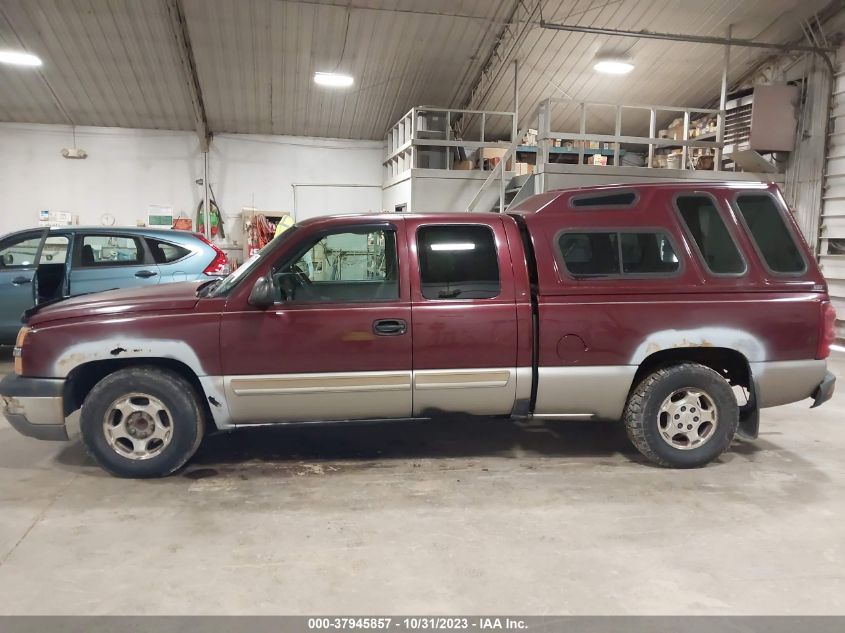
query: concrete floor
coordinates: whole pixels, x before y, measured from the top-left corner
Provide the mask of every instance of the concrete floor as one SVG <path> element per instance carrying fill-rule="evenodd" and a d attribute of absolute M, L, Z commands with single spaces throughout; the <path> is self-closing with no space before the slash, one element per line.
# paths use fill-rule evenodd
<path fill-rule="evenodd" d="M 0 614 L 315 614 L 845 614 L 845 355 L 837 354 L 831 364 L 842 386 L 833 401 L 811 412 L 805 403 L 764 411 L 761 439 L 737 445 L 717 463 L 698 471 L 670 471 L 649 466 L 633 451 L 619 425 L 589 423 L 517 424 L 501 421 L 461 421 L 259 430 L 208 438 L 185 472 L 163 481 L 130 481 L 111 478 L 89 461 L 79 443 L 49 443 L 23 438 L 0 420 Z"/>

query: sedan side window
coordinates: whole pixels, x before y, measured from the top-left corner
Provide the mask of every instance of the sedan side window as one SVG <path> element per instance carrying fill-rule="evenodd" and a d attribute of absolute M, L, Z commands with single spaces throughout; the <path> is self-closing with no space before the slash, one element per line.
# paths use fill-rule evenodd
<path fill-rule="evenodd" d="M 183 258 L 188 255 L 191 251 L 181 246 L 160 240 L 150 238 L 146 239 L 154 260 L 158 264 L 171 263 Z"/>
<path fill-rule="evenodd" d="M 144 260 L 144 252 L 139 238 L 115 235 L 85 235 L 82 239 L 80 262 L 80 267 L 90 267 L 132 265 L 142 264 Z"/>
<path fill-rule="evenodd" d="M 66 261 L 69 242 L 68 237 L 64 236 L 51 236 L 46 239 L 39 258 L 39 265 L 44 264 L 64 264 Z"/>
<path fill-rule="evenodd" d="M 274 268 L 272 278 L 277 301 L 304 303 L 315 303 L 383 301 L 397 300 L 399 296 L 396 235 L 394 230 L 365 228 L 359 231 L 352 230 L 324 235 L 312 242 L 291 261 L 287 261 Z"/>
<path fill-rule="evenodd" d="M 0 268 L 10 269 L 33 267 L 36 265 L 35 259 L 41 240 L 41 235 L 35 236 L 25 236 L 5 242 L 0 246 Z"/>

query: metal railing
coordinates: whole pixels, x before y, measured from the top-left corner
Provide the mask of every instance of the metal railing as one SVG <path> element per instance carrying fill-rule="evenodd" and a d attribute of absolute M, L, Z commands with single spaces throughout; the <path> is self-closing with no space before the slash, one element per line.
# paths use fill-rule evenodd
<path fill-rule="evenodd" d="M 654 167 L 654 150 L 659 147 L 681 147 L 681 169 L 687 169 L 690 148 L 700 148 L 714 150 L 714 167 L 720 165 L 723 146 L 724 111 L 720 109 L 696 108 L 660 105 L 618 104 L 580 101 L 556 97 L 543 100 L 538 107 L 538 142 L 542 155 L 538 154 L 538 162 L 548 162 L 548 151 L 551 141 L 557 140 L 578 142 L 578 162 L 582 165 L 585 153 L 585 142 L 592 141 L 612 144 L 614 164 L 618 166 L 621 153 L 621 143 L 648 146 L 648 156 L 644 167 Z M 551 126 L 555 107 L 563 104 L 579 110 L 579 131 L 552 131 Z M 590 108 L 612 109 L 614 114 L 614 134 L 595 133 L 587 131 L 587 119 Z M 623 113 L 627 111 L 647 112 L 649 117 L 649 136 L 623 135 L 622 130 Z M 657 119 L 660 112 L 682 114 L 682 135 L 681 139 L 658 137 Z M 691 139 L 689 133 L 693 115 L 716 115 L 716 128 L 712 134 L 713 141 Z"/>
<path fill-rule="evenodd" d="M 517 139 L 515 113 L 506 111 L 463 110 L 428 106 L 417 106 L 408 111 L 388 132 L 386 139 L 387 145 L 387 154 L 383 163 L 388 181 L 413 168 L 430 167 L 441 169 L 453 169 L 453 148 L 466 148 L 470 149 L 502 147 L 502 141 L 488 139 L 489 123 L 494 116 L 501 119 L 499 127 L 506 123 L 508 130 L 508 139 L 504 142 L 512 142 Z M 477 139 L 462 138 L 463 132 L 474 129 L 476 120 L 479 133 Z"/>
<path fill-rule="evenodd" d="M 538 104 L 527 120 L 537 122 L 537 165 L 550 163 L 550 154 L 557 150 L 552 146 L 555 140 L 573 142 L 572 152 L 577 149 L 577 165 L 583 165 L 585 156 L 594 151 L 585 144 L 590 141 L 611 144 L 613 153 L 613 165 L 619 166 L 623 150 L 621 144 L 648 146 L 647 158 L 643 169 L 654 167 L 655 149 L 673 146 L 681 149 L 680 168 L 685 169 L 689 166 L 689 151 L 693 148 L 713 150 L 713 169 L 718 170 L 721 165 L 725 116 L 724 110 L 660 105 L 616 104 L 582 101 L 560 98 L 548 98 Z M 505 167 L 507 162 L 518 150 L 522 139 L 530 127 L 525 125 L 515 136 L 500 162 L 496 165 L 466 208 L 467 213 L 473 211 L 493 182 L 498 180 L 500 185 L 500 209 L 504 210 L 504 202 L 506 183 Z M 590 107 L 612 109 L 614 117 L 614 134 L 591 133 L 586 127 Z M 551 126 L 555 107 L 563 104 L 579 109 L 579 123 L 577 131 L 552 131 Z M 649 136 L 626 135 L 622 134 L 623 117 L 625 110 L 648 112 L 649 122 Z M 657 127 L 658 116 L 662 112 L 682 114 L 682 135 L 680 139 L 659 137 Z M 716 140 L 697 140 L 689 136 L 690 126 L 695 115 L 716 115 L 716 130 L 705 137 Z M 546 190 L 541 177 L 538 193 Z"/>

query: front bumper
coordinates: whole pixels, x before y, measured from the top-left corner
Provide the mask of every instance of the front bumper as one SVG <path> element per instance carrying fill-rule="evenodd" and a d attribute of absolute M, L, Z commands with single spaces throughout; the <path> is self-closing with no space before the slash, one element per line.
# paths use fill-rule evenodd
<path fill-rule="evenodd" d="M 812 395 L 814 401 L 810 408 L 817 407 L 831 399 L 835 389 L 836 377 L 829 371 L 827 371 L 824 378 L 814 391 Z"/>
<path fill-rule="evenodd" d="M 0 380 L 0 412 L 17 431 L 25 436 L 47 440 L 69 440 L 65 422 L 63 398 L 64 379 L 28 378 L 11 374 Z"/>

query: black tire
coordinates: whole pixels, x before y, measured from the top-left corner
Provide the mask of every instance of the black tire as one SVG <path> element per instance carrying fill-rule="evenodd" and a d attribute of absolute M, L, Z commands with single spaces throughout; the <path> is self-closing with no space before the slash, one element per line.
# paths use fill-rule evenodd
<path fill-rule="evenodd" d="M 114 372 L 96 384 L 86 398 L 81 408 L 80 429 L 82 440 L 88 452 L 101 467 L 113 475 L 130 478 L 150 478 L 167 476 L 182 467 L 193 455 L 199 446 L 204 433 L 204 414 L 194 387 L 183 377 L 169 370 L 151 367 L 133 367 Z M 167 408 L 170 415 L 165 417 L 170 435 L 167 444 L 155 455 L 144 459 L 131 459 L 111 446 L 107 438 L 104 421 L 113 404 L 131 394 L 146 395 L 156 399 Z"/>
<path fill-rule="evenodd" d="M 661 466 L 679 468 L 693 468 L 706 465 L 728 449 L 737 431 L 739 419 L 739 409 L 733 390 L 723 376 L 708 367 L 693 363 L 685 363 L 657 370 L 644 378 L 630 394 L 623 418 L 628 436 L 636 448 L 650 461 Z M 678 448 L 673 444 L 672 431 L 661 430 L 661 425 L 668 429 L 668 415 L 661 416 L 661 407 L 670 396 L 686 389 L 701 390 L 707 394 L 714 405 L 717 422 L 701 445 Z"/>

